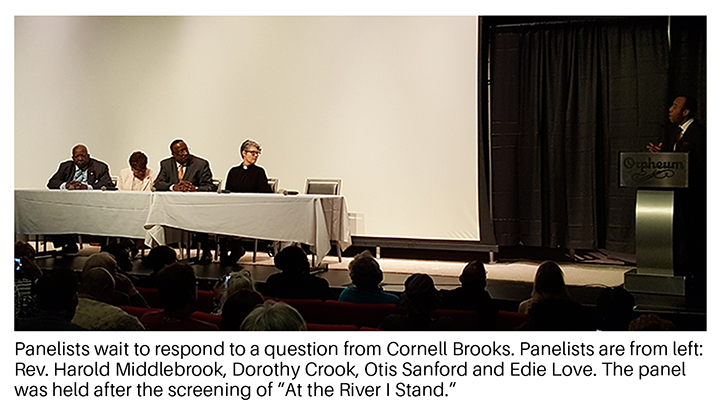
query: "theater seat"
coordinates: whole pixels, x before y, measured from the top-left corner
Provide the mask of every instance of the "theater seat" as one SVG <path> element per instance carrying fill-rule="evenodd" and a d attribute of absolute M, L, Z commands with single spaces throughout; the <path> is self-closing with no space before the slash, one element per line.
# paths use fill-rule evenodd
<path fill-rule="evenodd" d="M 496 329 L 505 331 L 514 330 L 518 329 L 526 320 L 528 315 L 523 313 L 506 311 L 500 311 L 496 314 Z"/>
<path fill-rule="evenodd" d="M 468 331 L 477 330 L 478 326 L 478 314 L 474 311 L 447 309 L 439 309 L 434 312 L 434 317 L 448 317 L 453 319 L 457 330 Z"/>
<path fill-rule="evenodd" d="M 307 331 L 357 331 L 361 329 L 358 326 L 354 325 L 325 324 L 321 324 L 307 323 Z"/>
<path fill-rule="evenodd" d="M 216 315 L 208 313 L 201 311 L 197 311 L 193 313 L 192 312 L 191 317 L 205 322 L 214 324 L 221 328 L 222 321 L 222 317 L 220 315 Z"/>
<path fill-rule="evenodd" d="M 326 321 L 322 323 L 351 324 L 373 328 L 379 326 L 383 319 L 388 315 L 401 313 L 401 309 L 396 304 L 363 304 L 334 301 L 325 301 L 326 310 L 324 313 Z"/>
<path fill-rule="evenodd" d="M 210 291 L 199 290 L 197 294 L 197 299 L 195 309 L 202 312 L 211 313 L 213 309 L 213 305 L 214 293 Z M 154 288 L 140 287 L 135 287 L 138 291 L 145 299 L 148 304 L 151 308 L 162 308 L 158 289 Z"/>
<path fill-rule="evenodd" d="M 210 291 L 198 290 L 196 303 L 195 308 L 198 312 L 199 311 L 207 313 L 212 313 L 213 307 L 214 293 Z"/>
<path fill-rule="evenodd" d="M 155 288 L 139 287 L 139 285 L 136 289 L 145 299 L 148 304 L 151 308 L 161 308 L 160 302 L 159 293 L 157 289 Z"/>
<path fill-rule="evenodd" d="M 324 322 L 325 316 L 322 312 L 324 311 L 323 301 L 319 299 L 290 299 L 268 298 L 266 300 L 282 301 L 282 302 L 286 303 L 296 309 L 302 316 L 307 323 L 316 323 L 321 324 L 330 322 Z"/>
<path fill-rule="evenodd" d="M 143 308 L 124 305 L 122 305 L 118 307 L 120 308 L 126 312 L 139 318 L 144 314 L 148 312 L 157 311 L 161 310 L 157 308 Z"/>

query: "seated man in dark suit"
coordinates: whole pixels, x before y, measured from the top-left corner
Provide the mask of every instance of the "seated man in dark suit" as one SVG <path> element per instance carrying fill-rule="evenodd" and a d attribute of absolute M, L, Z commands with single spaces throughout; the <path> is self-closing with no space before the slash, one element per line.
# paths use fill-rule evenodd
<path fill-rule="evenodd" d="M 188 147 L 183 140 L 177 139 L 172 142 L 170 146 L 172 157 L 161 160 L 159 173 L 154 185 L 156 191 L 179 191 L 184 192 L 207 191 L 214 191 L 218 189 L 213 183 L 212 173 L 208 161 L 190 154 Z M 201 246 L 203 256 L 199 259 L 199 263 L 208 263 L 212 260 L 208 235 L 199 232 L 196 237 Z"/>
<path fill-rule="evenodd" d="M 217 189 L 213 183 L 212 173 L 208 161 L 190 154 L 188 147 L 183 140 L 177 139 L 171 143 L 170 147 L 172 156 L 161 161 L 159 174 L 154 184 L 154 188 L 158 191 L 181 191 L 185 192 L 204 191 L 214 191 Z"/>
<path fill-rule="evenodd" d="M 115 187 L 110 176 L 109 167 L 104 162 L 91 158 L 85 145 L 78 144 L 72 149 L 72 159 L 61 163 L 57 171 L 50 179 L 47 184 L 48 189 L 75 190 L 90 190 L 107 188 L 114 189 Z M 61 246 L 63 253 L 76 253 L 78 248 L 72 235 L 57 235 L 52 237 L 53 242 L 56 246 Z"/>
<path fill-rule="evenodd" d="M 103 162 L 98 160 L 92 159 L 88 153 L 86 146 L 82 145 L 76 145 L 72 151 L 72 159 L 61 163 L 56 173 L 52 176 L 47 184 L 48 189 L 89 190 L 107 188 L 114 188 L 109 172 L 109 167 Z"/>

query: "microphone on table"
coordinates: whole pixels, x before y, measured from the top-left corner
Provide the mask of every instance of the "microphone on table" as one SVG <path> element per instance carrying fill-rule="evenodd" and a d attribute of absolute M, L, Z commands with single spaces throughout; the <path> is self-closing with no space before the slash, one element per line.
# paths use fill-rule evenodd
<path fill-rule="evenodd" d="M 295 191 L 283 190 L 282 193 L 284 196 L 293 195 L 298 195 L 298 191 Z"/>

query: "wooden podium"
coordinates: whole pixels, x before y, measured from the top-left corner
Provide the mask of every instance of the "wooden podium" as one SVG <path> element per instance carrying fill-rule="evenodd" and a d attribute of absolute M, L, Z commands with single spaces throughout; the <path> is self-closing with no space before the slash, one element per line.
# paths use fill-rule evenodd
<path fill-rule="evenodd" d="M 675 189 L 688 187 L 688 176 L 689 166 L 687 153 L 671 152 L 662 152 L 656 153 L 642 152 L 636 153 L 626 152 L 620 154 L 620 187 L 637 187 L 636 200 L 636 248 L 637 268 L 625 273 L 624 286 L 627 291 L 634 292 L 685 296 L 685 277 L 675 276 L 673 268 L 674 259 L 673 252 L 673 222 Z"/>

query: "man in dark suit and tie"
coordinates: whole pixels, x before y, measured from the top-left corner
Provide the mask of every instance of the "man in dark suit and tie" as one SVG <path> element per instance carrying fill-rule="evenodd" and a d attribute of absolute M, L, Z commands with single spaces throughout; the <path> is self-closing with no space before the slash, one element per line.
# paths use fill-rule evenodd
<path fill-rule="evenodd" d="M 156 191 L 182 191 L 186 192 L 203 191 L 213 191 L 217 189 L 212 180 L 212 173 L 208 161 L 190 154 L 189 150 L 186 144 L 183 140 L 178 139 L 172 142 L 170 146 L 172 157 L 162 160 L 160 164 L 160 170 L 154 185 Z"/>
<path fill-rule="evenodd" d="M 72 159 L 61 163 L 56 172 L 50 179 L 47 184 L 48 189 L 73 190 L 90 190 L 113 189 L 115 188 L 110 175 L 108 166 L 104 162 L 91 158 L 85 145 L 79 144 L 72 148 Z M 62 254 L 78 253 L 78 247 L 73 235 L 67 234 L 65 235 L 56 235 L 52 236 L 53 244 L 57 247 L 62 247 Z"/>
<path fill-rule="evenodd" d="M 155 191 L 177 191 L 184 192 L 207 191 L 214 191 L 218 188 L 213 184 L 212 173 L 208 161 L 190 154 L 188 147 L 183 140 L 178 139 L 172 142 L 170 146 L 172 157 L 162 160 L 160 164 L 160 170 L 154 185 Z M 196 237 L 201 246 L 202 256 L 198 263 L 208 263 L 212 260 L 210 244 L 208 234 L 197 232 Z"/>
<path fill-rule="evenodd" d="M 669 120 L 672 126 L 665 128 L 658 144 L 650 143 L 647 147 L 650 152 L 687 152 L 689 161 L 689 174 L 688 189 L 675 189 L 674 238 L 674 258 L 676 274 L 687 276 L 691 287 L 699 294 L 704 294 L 706 272 L 707 194 L 707 173 L 706 128 L 695 119 L 697 104 L 695 99 L 689 96 L 681 95 L 676 98 L 669 110 Z"/>
<path fill-rule="evenodd" d="M 109 167 L 103 162 L 91 158 L 85 145 L 79 144 L 72 149 L 72 159 L 61 163 L 57 171 L 50 179 L 47 184 L 48 189 L 85 190 L 101 189 L 104 187 L 110 189 L 114 188 L 109 172 Z"/>

